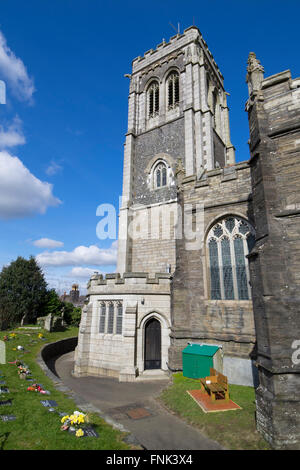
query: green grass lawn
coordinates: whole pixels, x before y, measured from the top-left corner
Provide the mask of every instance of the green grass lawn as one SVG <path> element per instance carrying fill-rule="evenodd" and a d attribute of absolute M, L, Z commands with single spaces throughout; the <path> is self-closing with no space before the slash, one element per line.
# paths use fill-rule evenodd
<path fill-rule="evenodd" d="M 265 450 L 270 449 L 269 445 L 261 436 L 256 429 L 255 420 L 255 393 L 254 388 L 245 386 L 229 385 L 230 398 L 243 409 L 238 410 L 212 413 L 204 413 L 194 400 L 188 395 L 187 390 L 194 390 L 200 388 L 199 380 L 191 379 L 183 377 L 182 373 L 177 373 L 173 375 L 173 383 L 169 388 L 165 389 L 159 398 L 165 406 L 197 428 L 208 437 L 218 442 L 226 449 L 239 450 Z"/>
<path fill-rule="evenodd" d="M 111 450 L 132 449 L 129 445 L 122 441 L 125 435 L 114 429 L 96 414 L 89 414 L 91 422 L 100 437 L 84 437 L 78 438 L 67 431 L 61 431 L 61 418 L 57 412 L 51 412 L 39 402 L 43 400 L 55 400 L 59 406 L 54 409 L 71 415 L 75 410 L 81 411 L 71 398 L 62 392 L 58 391 L 36 362 L 36 356 L 45 343 L 52 342 L 68 337 L 77 336 L 78 328 L 71 327 L 62 332 L 56 332 L 50 333 L 44 330 L 27 330 L 15 329 L 16 337 L 6 342 L 6 364 L 0 364 L 1 376 L 0 380 L 4 380 L 9 392 L 0 394 L 0 401 L 12 399 L 12 406 L 0 406 L 0 415 L 16 415 L 16 421 L 3 422 L 0 418 L 0 450 L 83 450 L 92 449 Z M 19 378 L 17 366 L 9 363 L 18 359 L 27 365 L 32 373 L 33 383 Z M 27 391 L 27 387 L 36 382 L 43 385 L 44 389 L 50 391 L 51 395 L 45 395 L 32 391 Z M 11 331 L 0 331 L 0 341 L 5 335 L 9 335 Z M 16 350 L 18 345 L 23 346 L 28 353 Z M 37 334 L 41 332 L 47 340 L 39 339 Z"/>

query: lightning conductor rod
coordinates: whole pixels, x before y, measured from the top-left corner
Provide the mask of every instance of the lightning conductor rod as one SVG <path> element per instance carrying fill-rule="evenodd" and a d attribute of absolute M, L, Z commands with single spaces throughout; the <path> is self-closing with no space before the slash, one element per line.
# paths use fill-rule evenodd
<path fill-rule="evenodd" d="M 170 26 L 175 30 L 177 34 L 180 34 L 180 23 L 178 23 L 178 27 L 176 30 L 176 27 L 170 22 L 169 21 Z"/>

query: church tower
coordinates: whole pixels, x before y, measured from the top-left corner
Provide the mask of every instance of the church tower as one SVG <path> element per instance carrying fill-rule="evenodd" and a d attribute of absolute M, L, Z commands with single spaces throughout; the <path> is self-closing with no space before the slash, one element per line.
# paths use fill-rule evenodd
<path fill-rule="evenodd" d="M 182 368 L 181 353 L 190 341 L 224 344 L 224 354 L 241 356 L 251 368 L 248 356 L 255 340 L 252 317 L 252 306 L 248 286 L 248 266 L 242 254 L 247 254 L 247 236 L 252 233 L 247 220 L 250 183 L 250 171 L 247 164 L 235 164 L 234 148 L 230 139 L 227 99 L 223 84 L 223 77 L 198 28 L 192 26 L 184 31 L 133 60 L 130 78 L 128 121 L 124 153 L 123 189 L 119 218 L 118 259 L 116 272 L 105 276 L 94 274 L 89 281 L 87 300 L 82 315 L 74 369 L 74 375 L 108 375 L 116 377 L 121 381 L 130 381 L 165 378 L 170 371 Z M 191 218 L 186 216 L 186 210 L 195 203 L 201 206 L 207 240 L 219 254 L 220 266 L 216 268 L 216 253 L 211 260 L 205 246 L 187 243 L 186 222 L 189 218 L 193 232 L 193 209 Z M 236 371 L 241 361 L 224 357 L 225 372 Z M 235 266 L 234 250 L 235 245 L 241 261 L 237 270 Z M 222 265 L 221 254 L 224 243 L 227 250 Z M 229 373 L 229 379 L 240 380 L 240 374 L 233 378 Z"/>
<path fill-rule="evenodd" d="M 130 81 L 128 116 L 128 129 L 125 143 L 122 205 L 120 211 L 118 261 L 117 272 L 148 272 L 152 274 L 159 272 L 174 272 L 176 264 L 174 226 L 176 222 L 177 199 L 176 170 L 182 166 L 186 177 L 195 176 L 198 180 L 207 171 L 235 164 L 234 148 L 230 139 L 228 110 L 222 75 L 198 28 L 193 26 L 171 38 L 169 43 L 163 42 L 140 57 L 133 60 Z"/>

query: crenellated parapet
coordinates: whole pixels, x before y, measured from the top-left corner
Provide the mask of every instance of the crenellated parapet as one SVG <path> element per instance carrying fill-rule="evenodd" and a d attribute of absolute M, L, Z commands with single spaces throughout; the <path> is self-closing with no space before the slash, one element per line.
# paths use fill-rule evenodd
<path fill-rule="evenodd" d="M 245 161 L 229 166 L 208 171 L 204 171 L 199 179 L 194 175 L 182 178 L 180 186 L 184 198 L 185 204 L 192 203 L 203 203 L 204 210 L 220 207 L 224 207 L 224 211 L 229 206 L 237 207 L 241 205 L 248 205 L 251 200 L 250 167 L 249 163 Z"/>
<path fill-rule="evenodd" d="M 150 293 L 170 294 L 170 287 L 172 276 L 168 273 L 157 273 L 153 276 L 150 276 L 149 273 L 125 272 L 122 276 L 118 273 L 106 274 L 106 276 L 99 274 L 92 275 L 87 287 L 89 296 L 96 295 L 102 293 L 109 294 L 126 294 L 130 293 L 134 294 L 143 293 Z"/>
<path fill-rule="evenodd" d="M 132 61 L 132 73 L 135 74 L 139 72 L 143 73 L 147 73 L 147 68 L 152 66 L 156 67 L 181 55 L 184 54 L 185 63 L 194 63 L 200 61 L 200 63 L 210 66 L 220 84 L 223 86 L 223 76 L 220 71 L 218 66 L 201 33 L 197 27 L 193 26 L 185 29 L 183 34 L 173 35 L 167 43 L 164 39 L 155 49 L 151 49 L 145 52 L 143 56 L 139 56 Z M 155 66 L 151 64 L 156 63 Z"/>

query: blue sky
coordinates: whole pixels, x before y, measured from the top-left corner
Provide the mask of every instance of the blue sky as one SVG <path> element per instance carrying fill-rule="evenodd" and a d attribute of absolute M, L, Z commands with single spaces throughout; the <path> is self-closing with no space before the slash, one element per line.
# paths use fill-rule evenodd
<path fill-rule="evenodd" d="M 300 76 L 299 33 L 300 2 L 296 0 L 283 1 L 273 0 L 182 1 L 176 0 L 142 2 L 86 0 L 0 0 L 0 78 L 7 83 L 7 103 L 0 106 L 0 145 L 2 140 L 0 167 L 0 268 L 20 255 L 28 258 L 31 254 L 44 260 L 43 268 L 50 285 L 62 290 L 69 290 L 73 280 L 85 286 L 88 275 L 95 270 L 109 273 L 115 269 L 116 244 L 111 240 L 98 240 L 95 229 L 100 218 L 96 216 L 97 205 L 104 203 L 112 204 L 117 208 L 122 185 L 123 147 L 127 124 L 127 102 L 129 81 L 123 75 L 131 72 L 131 60 L 176 34 L 170 23 L 176 26 L 180 23 L 181 32 L 194 23 L 201 31 L 223 75 L 230 109 L 231 139 L 236 148 L 237 161 L 248 160 L 248 124 L 244 106 L 247 96 L 247 86 L 245 82 L 247 59 L 250 51 L 254 51 L 264 67 L 265 77 L 290 68 L 293 78 Z"/>

